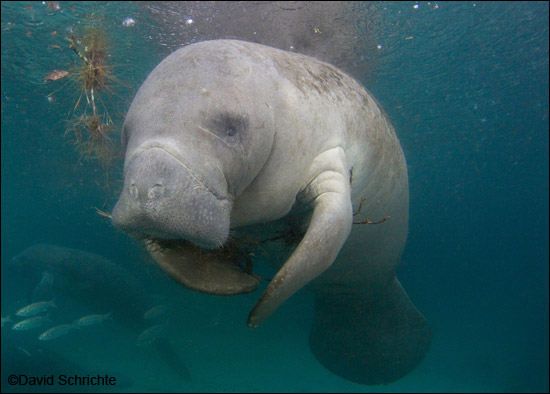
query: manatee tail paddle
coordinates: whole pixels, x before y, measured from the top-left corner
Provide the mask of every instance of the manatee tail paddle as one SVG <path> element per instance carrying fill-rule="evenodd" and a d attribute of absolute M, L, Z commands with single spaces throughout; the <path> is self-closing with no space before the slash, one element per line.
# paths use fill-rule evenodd
<path fill-rule="evenodd" d="M 339 295 L 317 294 L 315 300 L 315 310 L 314 321 L 309 340 L 311 349 L 318 361 L 335 374 L 352 381 L 363 384 L 388 384 L 401 378 L 414 369 L 423 359 L 428 351 L 432 338 L 431 330 L 424 317 L 414 306 L 403 289 L 396 277 L 385 291 L 367 302 L 359 294 L 349 293 Z"/>

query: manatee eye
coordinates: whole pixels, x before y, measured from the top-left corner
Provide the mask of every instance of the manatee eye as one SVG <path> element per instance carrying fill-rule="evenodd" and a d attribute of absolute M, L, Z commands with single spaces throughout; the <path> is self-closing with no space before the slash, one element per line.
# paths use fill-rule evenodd
<path fill-rule="evenodd" d="M 228 144 L 233 145 L 240 143 L 246 135 L 249 123 L 248 116 L 244 114 L 225 112 L 218 113 L 215 113 L 209 116 L 205 115 L 206 121 L 204 127 L 205 128 L 214 132 Z"/>

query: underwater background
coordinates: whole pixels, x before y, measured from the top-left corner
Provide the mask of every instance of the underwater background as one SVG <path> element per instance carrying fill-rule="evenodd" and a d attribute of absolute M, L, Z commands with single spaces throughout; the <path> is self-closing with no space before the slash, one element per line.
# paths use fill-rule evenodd
<path fill-rule="evenodd" d="M 547 2 L 361 2 L 343 19 L 328 8 L 319 14 L 319 8 L 300 26 L 288 24 L 258 31 L 258 41 L 268 44 L 287 37 L 293 27 L 306 29 L 316 37 L 304 52 L 322 47 L 324 58 L 334 54 L 334 63 L 354 74 L 381 103 L 394 125 L 407 159 L 410 189 L 409 237 L 398 276 L 413 302 L 429 321 L 435 338 L 426 359 L 406 377 L 386 386 L 364 386 L 345 381 L 322 367 L 307 347 L 313 312 L 313 296 L 304 289 L 292 297 L 260 329 L 247 328 L 246 319 L 260 292 L 227 298 L 188 291 L 161 273 L 138 243 L 113 227 L 110 220 L 98 213 L 111 211 L 122 187 L 122 156 L 117 151 L 123 118 L 136 91 L 151 70 L 166 56 L 184 44 L 220 37 L 250 39 L 254 13 L 263 3 L 203 4 L 195 16 L 191 5 L 184 15 L 173 5 L 149 2 L 1 2 L 1 236 L 2 392 L 84 391 L 278 392 L 392 392 L 396 391 L 491 392 L 549 392 L 549 121 L 549 11 Z M 138 297 L 146 309 L 164 304 L 163 346 L 138 346 L 137 338 L 148 323 L 137 327 L 112 320 L 70 332 L 52 341 L 38 341 L 39 334 L 47 329 L 11 330 L 16 311 L 30 303 L 33 295 L 48 281 L 41 269 L 25 275 L 11 268 L 13 257 L 38 243 L 83 250 L 108 258 L 140 283 Z M 110 117 L 109 141 L 101 141 L 109 159 L 98 160 L 77 137 L 75 122 L 92 107 L 74 74 L 83 61 L 70 46 L 80 46 L 81 55 L 86 49 L 85 37 L 92 31 L 102 31 L 111 76 L 108 88 L 97 94 L 98 110 Z M 125 309 L 105 292 L 87 293 L 88 299 L 75 300 L 59 292 L 51 319 L 57 324 L 69 323 L 84 315 L 110 313 L 109 306 Z M 116 387 L 9 385 L 12 375 L 107 375 L 117 377 Z M 94 277 L 77 283 L 62 283 L 68 288 L 85 291 L 97 285 Z M 68 70 L 72 75 L 49 82 L 44 79 L 54 70 Z M 295 12 L 307 13 L 308 2 L 284 9 L 289 16 Z M 337 31 L 353 30 L 353 40 L 338 39 Z M 132 294 L 129 282 L 120 280 L 121 293 Z M 218 9 L 208 20 L 196 17 L 209 12 L 208 6 Z M 259 267 L 261 274 L 270 275 L 269 269 Z M 239 21 L 231 13 L 238 9 Z"/>

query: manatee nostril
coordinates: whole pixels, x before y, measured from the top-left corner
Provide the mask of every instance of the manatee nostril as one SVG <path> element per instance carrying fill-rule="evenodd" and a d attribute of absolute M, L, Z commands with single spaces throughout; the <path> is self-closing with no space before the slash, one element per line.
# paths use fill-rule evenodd
<path fill-rule="evenodd" d="M 128 191 L 130 195 L 131 196 L 135 199 L 138 199 L 138 189 L 135 183 L 131 183 L 129 187 Z"/>
<path fill-rule="evenodd" d="M 161 184 L 154 184 L 149 190 L 148 195 L 148 199 L 154 199 L 158 198 L 163 194 L 165 189 L 163 185 Z"/>

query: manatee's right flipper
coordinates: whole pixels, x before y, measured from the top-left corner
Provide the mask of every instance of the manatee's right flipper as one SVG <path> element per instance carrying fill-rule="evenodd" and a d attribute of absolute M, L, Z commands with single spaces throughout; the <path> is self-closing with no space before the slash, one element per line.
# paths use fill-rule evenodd
<path fill-rule="evenodd" d="M 316 294 L 314 322 L 309 340 L 310 347 L 315 356 L 327 369 L 344 378 L 362 384 L 386 384 L 398 380 L 414 369 L 424 358 L 430 346 L 432 334 L 430 328 L 422 314 L 417 310 L 396 278 L 389 287 L 373 300 L 363 300 L 358 291 L 340 295 Z"/>
<path fill-rule="evenodd" d="M 296 198 L 304 206 L 313 207 L 312 215 L 306 232 L 299 244 L 288 259 L 279 270 L 249 314 L 248 323 L 249 327 L 257 327 L 291 296 L 321 274 L 331 266 L 350 233 L 353 221 L 353 211 L 351 201 L 349 176 L 345 152 L 340 146 L 323 152 L 314 159 L 310 171 L 317 174 Z"/>

